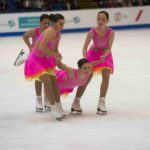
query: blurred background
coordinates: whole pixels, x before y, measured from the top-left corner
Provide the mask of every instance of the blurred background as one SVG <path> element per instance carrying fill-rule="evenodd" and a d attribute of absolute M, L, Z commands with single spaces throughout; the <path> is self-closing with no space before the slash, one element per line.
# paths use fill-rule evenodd
<path fill-rule="evenodd" d="M 0 0 L 0 12 L 3 13 L 9 13 L 22 12 L 26 12 L 45 11 L 56 11 L 69 10 L 86 9 L 105 8 L 109 8 L 126 7 L 143 6 L 150 5 L 150 1 L 148 0 Z"/>

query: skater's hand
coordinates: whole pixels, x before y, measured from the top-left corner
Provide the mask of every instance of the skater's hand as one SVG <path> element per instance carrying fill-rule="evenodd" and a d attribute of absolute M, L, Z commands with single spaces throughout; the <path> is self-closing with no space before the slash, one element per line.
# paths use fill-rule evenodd
<path fill-rule="evenodd" d="M 97 60 L 89 63 L 93 66 L 95 66 L 101 62 L 100 60 Z"/>
<path fill-rule="evenodd" d="M 61 62 L 62 58 L 61 54 L 58 54 L 58 53 L 54 55 L 54 57 L 56 60 L 56 62 Z"/>
<path fill-rule="evenodd" d="M 61 60 L 62 59 L 62 55 L 59 53 L 55 53 L 55 56 L 53 57 L 59 58 Z"/>
<path fill-rule="evenodd" d="M 61 63 L 62 58 L 60 57 L 53 57 L 55 58 L 57 63 Z"/>

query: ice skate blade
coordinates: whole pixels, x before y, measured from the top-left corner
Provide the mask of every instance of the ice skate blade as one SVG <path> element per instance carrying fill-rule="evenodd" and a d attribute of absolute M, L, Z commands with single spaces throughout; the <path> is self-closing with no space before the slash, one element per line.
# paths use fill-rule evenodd
<path fill-rule="evenodd" d="M 67 115 L 68 114 L 66 114 L 61 115 L 63 116 L 64 119 Z"/>
<path fill-rule="evenodd" d="M 107 113 L 107 111 L 97 111 L 98 116 L 99 115 L 103 115 L 104 117 Z"/>
<path fill-rule="evenodd" d="M 64 115 L 63 114 L 62 119 L 66 119 L 66 115 Z"/>
<path fill-rule="evenodd" d="M 82 110 L 77 110 L 73 108 L 71 108 L 71 112 L 82 112 Z"/>
<path fill-rule="evenodd" d="M 18 65 L 17 64 L 18 59 L 25 53 L 23 50 L 23 48 L 18 55 L 14 63 L 14 66 L 17 66 L 21 65 L 23 63 L 21 63 Z"/>
<path fill-rule="evenodd" d="M 51 107 L 44 106 L 46 111 L 51 111 Z"/>
<path fill-rule="evenodd" d="M 42 112 L 43 110 L 44 109 L 36 108 L 36 112 Z"/>
<path fill-rule="evenodd" d="M 57 121 L 62 121 L 63 119 L 63 117 L 59 117 L 61 118 L 56 118 Z"/>
<path fill-rule="evenodd" d="M 82 114 L 82 110 L 76 110 L 72 108 L 71 109 L 71 114 L 77 115 Z"/>

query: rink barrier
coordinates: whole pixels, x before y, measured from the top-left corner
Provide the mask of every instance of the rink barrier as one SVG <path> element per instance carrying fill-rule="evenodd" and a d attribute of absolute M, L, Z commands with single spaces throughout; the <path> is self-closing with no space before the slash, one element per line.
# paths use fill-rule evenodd
<path fill-rule="evenodd" d="M 96 26 L 97 13 L 104 10 L 108 12 L 110 16 L 109 17 L 109 26 L 116 30 L 130 29 L 149 28 L 150 26 L 150 19 L 149 14 L 150 6 L 142 6 L 138 7 L 133 7 L 113 8 L 102 9 L 82 10 L 72 10 L 68 12 L 69 11 L 63 11 L 43 12 L 22 13 L 2 14 L 0 14 L 0 36 L 14 36 L 21 35 L 28 30 L 36 27 L 39 26 L 39 18 L 41 14 L 46 13 L 48 14 L 53 13 L 60 13 L 65 16 L 65 26 L 63 32 L 63 33 L 84 32 L 88 31 L 91 27 Z"/>
<path fill-rule="evenodd" d="M 111 26 L 112 29 L 117 30 L 128 30 L 141 29 L 145 29 L 150 28 L 150 24 L 142 24 L 140 25 L 133 25 L 119 26 Z M 61 32 L 64 33 L 72 33 L 83 32 L 87 32 L 91 29 L 89 28 L 81 28 L 79 29 L 65 29 Z M 9 36 L 21 36 L 26 32 L 10 32 L 6 33 L 0 33 L 0 37 Z"/>

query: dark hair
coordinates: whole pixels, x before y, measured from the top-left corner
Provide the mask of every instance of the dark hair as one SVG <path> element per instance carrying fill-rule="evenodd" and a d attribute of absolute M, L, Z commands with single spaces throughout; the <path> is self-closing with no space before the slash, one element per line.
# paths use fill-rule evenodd
<path fill-rule="evenodd" d="M 88 60 L 84 58 L 80 58 L 82 59 L 78 60 L 77 64 L 80 69 L 85 63 L 88 63 Z"/>
<path fill-rule="evenodd" d="M 49 20 L 50 19 L 52 23 L 56 23 L 59 19 L 65 19 L 63 15 L 59 14 L 50 14 L 49 16 Z"/>
<path fill-rule="evenodd" d="M 106 16 L 107 20 L 109 20 L 109 16 L 108 12 L 104 11 L 100 11 L 97 15 L 98 18 L 98 15 L 104 13 Z"/>
<path fill-rule="evenodd" d="M 49 19 L 49 15 L 47 14 L 42 14 L 40 17 L 40 22 L 41 22 L 45 19 Z"/>
<path fill-rule="evenodd" d="M 53 20 L 54 16 L 54 14 L 50 14 L 49 17 L 50 20 Z"/>

